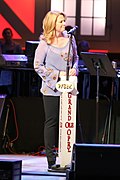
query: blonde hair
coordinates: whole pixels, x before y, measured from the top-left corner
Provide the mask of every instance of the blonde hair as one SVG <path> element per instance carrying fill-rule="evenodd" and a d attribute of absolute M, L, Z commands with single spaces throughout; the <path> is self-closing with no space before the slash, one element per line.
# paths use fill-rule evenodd
<path fill-rule="evenodd" d="M 48 44 L 51 44 L 52 41 L 55 36 L 55 28 L 57 19 L 59 15 L 63 15 L 65 17 L 65 21 L 67 19 L 66 15 L 62 12 L 58 11 L 49 11 L 46 15 L 44 19 L 43 20 L 43 36 Z"/>

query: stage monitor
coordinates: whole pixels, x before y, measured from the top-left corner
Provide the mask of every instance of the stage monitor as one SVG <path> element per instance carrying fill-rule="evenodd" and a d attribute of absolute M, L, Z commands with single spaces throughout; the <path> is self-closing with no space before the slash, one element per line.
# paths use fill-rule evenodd
<path fill-rule="evenodd" d="M 97 75 L 97 71 L 99 68 L 99 75 L 101 76 L 116 77 L 116 72 L 112 65 L 112 64 L 107 55 L 108 54 L 102 53 L 97 53 L 85 52 L 81 52 L 81 56 L 83 60 L 84 61 L 87 68 L 91 76 L 92 75 Z"/>
<path fill-rule="evenodd" d="M 29 66 L 33 67 L 33 63 L 35 52 L 36 49 L 40 41 L 26 41 L 25 48 L 25 53 L 28 59 L 28 66 Z"/>
<path fill-rule="evenodd" d="M 69 173 L 70 176 L 72 173 L 72 177 L 71 180 L 78 180 L 82 178 L 83 177 L 120 177 L 120 168 L 119 164 L 120 160 L 120 145 L 106 144 L 88 144 L 82 143 L 84 144 L 74 144 L 73 149 L 72 161 L 71 166 Z M 68 178 L 69 180 L 71 179 L 69 178 Z"/>

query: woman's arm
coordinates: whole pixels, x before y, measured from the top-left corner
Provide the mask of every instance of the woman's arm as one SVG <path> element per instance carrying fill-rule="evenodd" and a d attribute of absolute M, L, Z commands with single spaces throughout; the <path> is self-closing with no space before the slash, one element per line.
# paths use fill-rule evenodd
<path fill-rule="evenodd" d="M 79 72 L 78 68 L 78 64 L 79 58 L 77 51 L 77 46 L 76 41 L 74 35 L 72 38 L 72 43 L 73 57 L 73 65 L 69 72 L 70 75 L 73 76 L 77 76 Z"/>
<path fill-rule="evenodd" d="M 47 86 L 54 90 L 56 87 L 56 83 L 58 80 L 59 76 L 59 72 L 58 70 L 54 70 L 49 68 L 46 68 L 45 62 L 46 54 L 47 56 L 48 47 L 47 43 L 43 40 L 41 40 L 35 52 L 34 63 L 34 68 L 37 73 L 42 79 L 45 83 L 46 81 Z"/>

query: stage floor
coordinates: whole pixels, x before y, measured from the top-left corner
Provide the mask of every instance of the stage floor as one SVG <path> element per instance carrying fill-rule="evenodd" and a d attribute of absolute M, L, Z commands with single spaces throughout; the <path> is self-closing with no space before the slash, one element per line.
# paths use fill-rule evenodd
<path fill-rule="evenodd" d="M 58 173 L 48 172 L 47 169 L 47 160 L 45 156 L 41 156 L 37 155 L 37 156 L 30 155 L 26 155 L 18 154 L 20 155 L 16 154 L 18 155 L 10 154 L 0 154 L 0 158 L 1 162 L 3 160 L 8 160 L 6 161 L 13 160 L 22 160 L 22 171 L 21 180 L 65 180 L 66 178 L 66 173 L 59 173 L 57 172 Z M 59 159 L 57 157 L 57 163 L 59 163 Z"/>

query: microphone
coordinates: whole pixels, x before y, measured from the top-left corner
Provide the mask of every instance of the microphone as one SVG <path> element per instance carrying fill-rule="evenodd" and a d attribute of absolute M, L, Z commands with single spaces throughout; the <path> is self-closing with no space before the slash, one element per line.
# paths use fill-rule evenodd
<path fill-rule="evenodd" d="M 68 30 L 67 34 L 73 34 L 78 28 L 78 26 L 73 27 L 69 32 Z"/>

